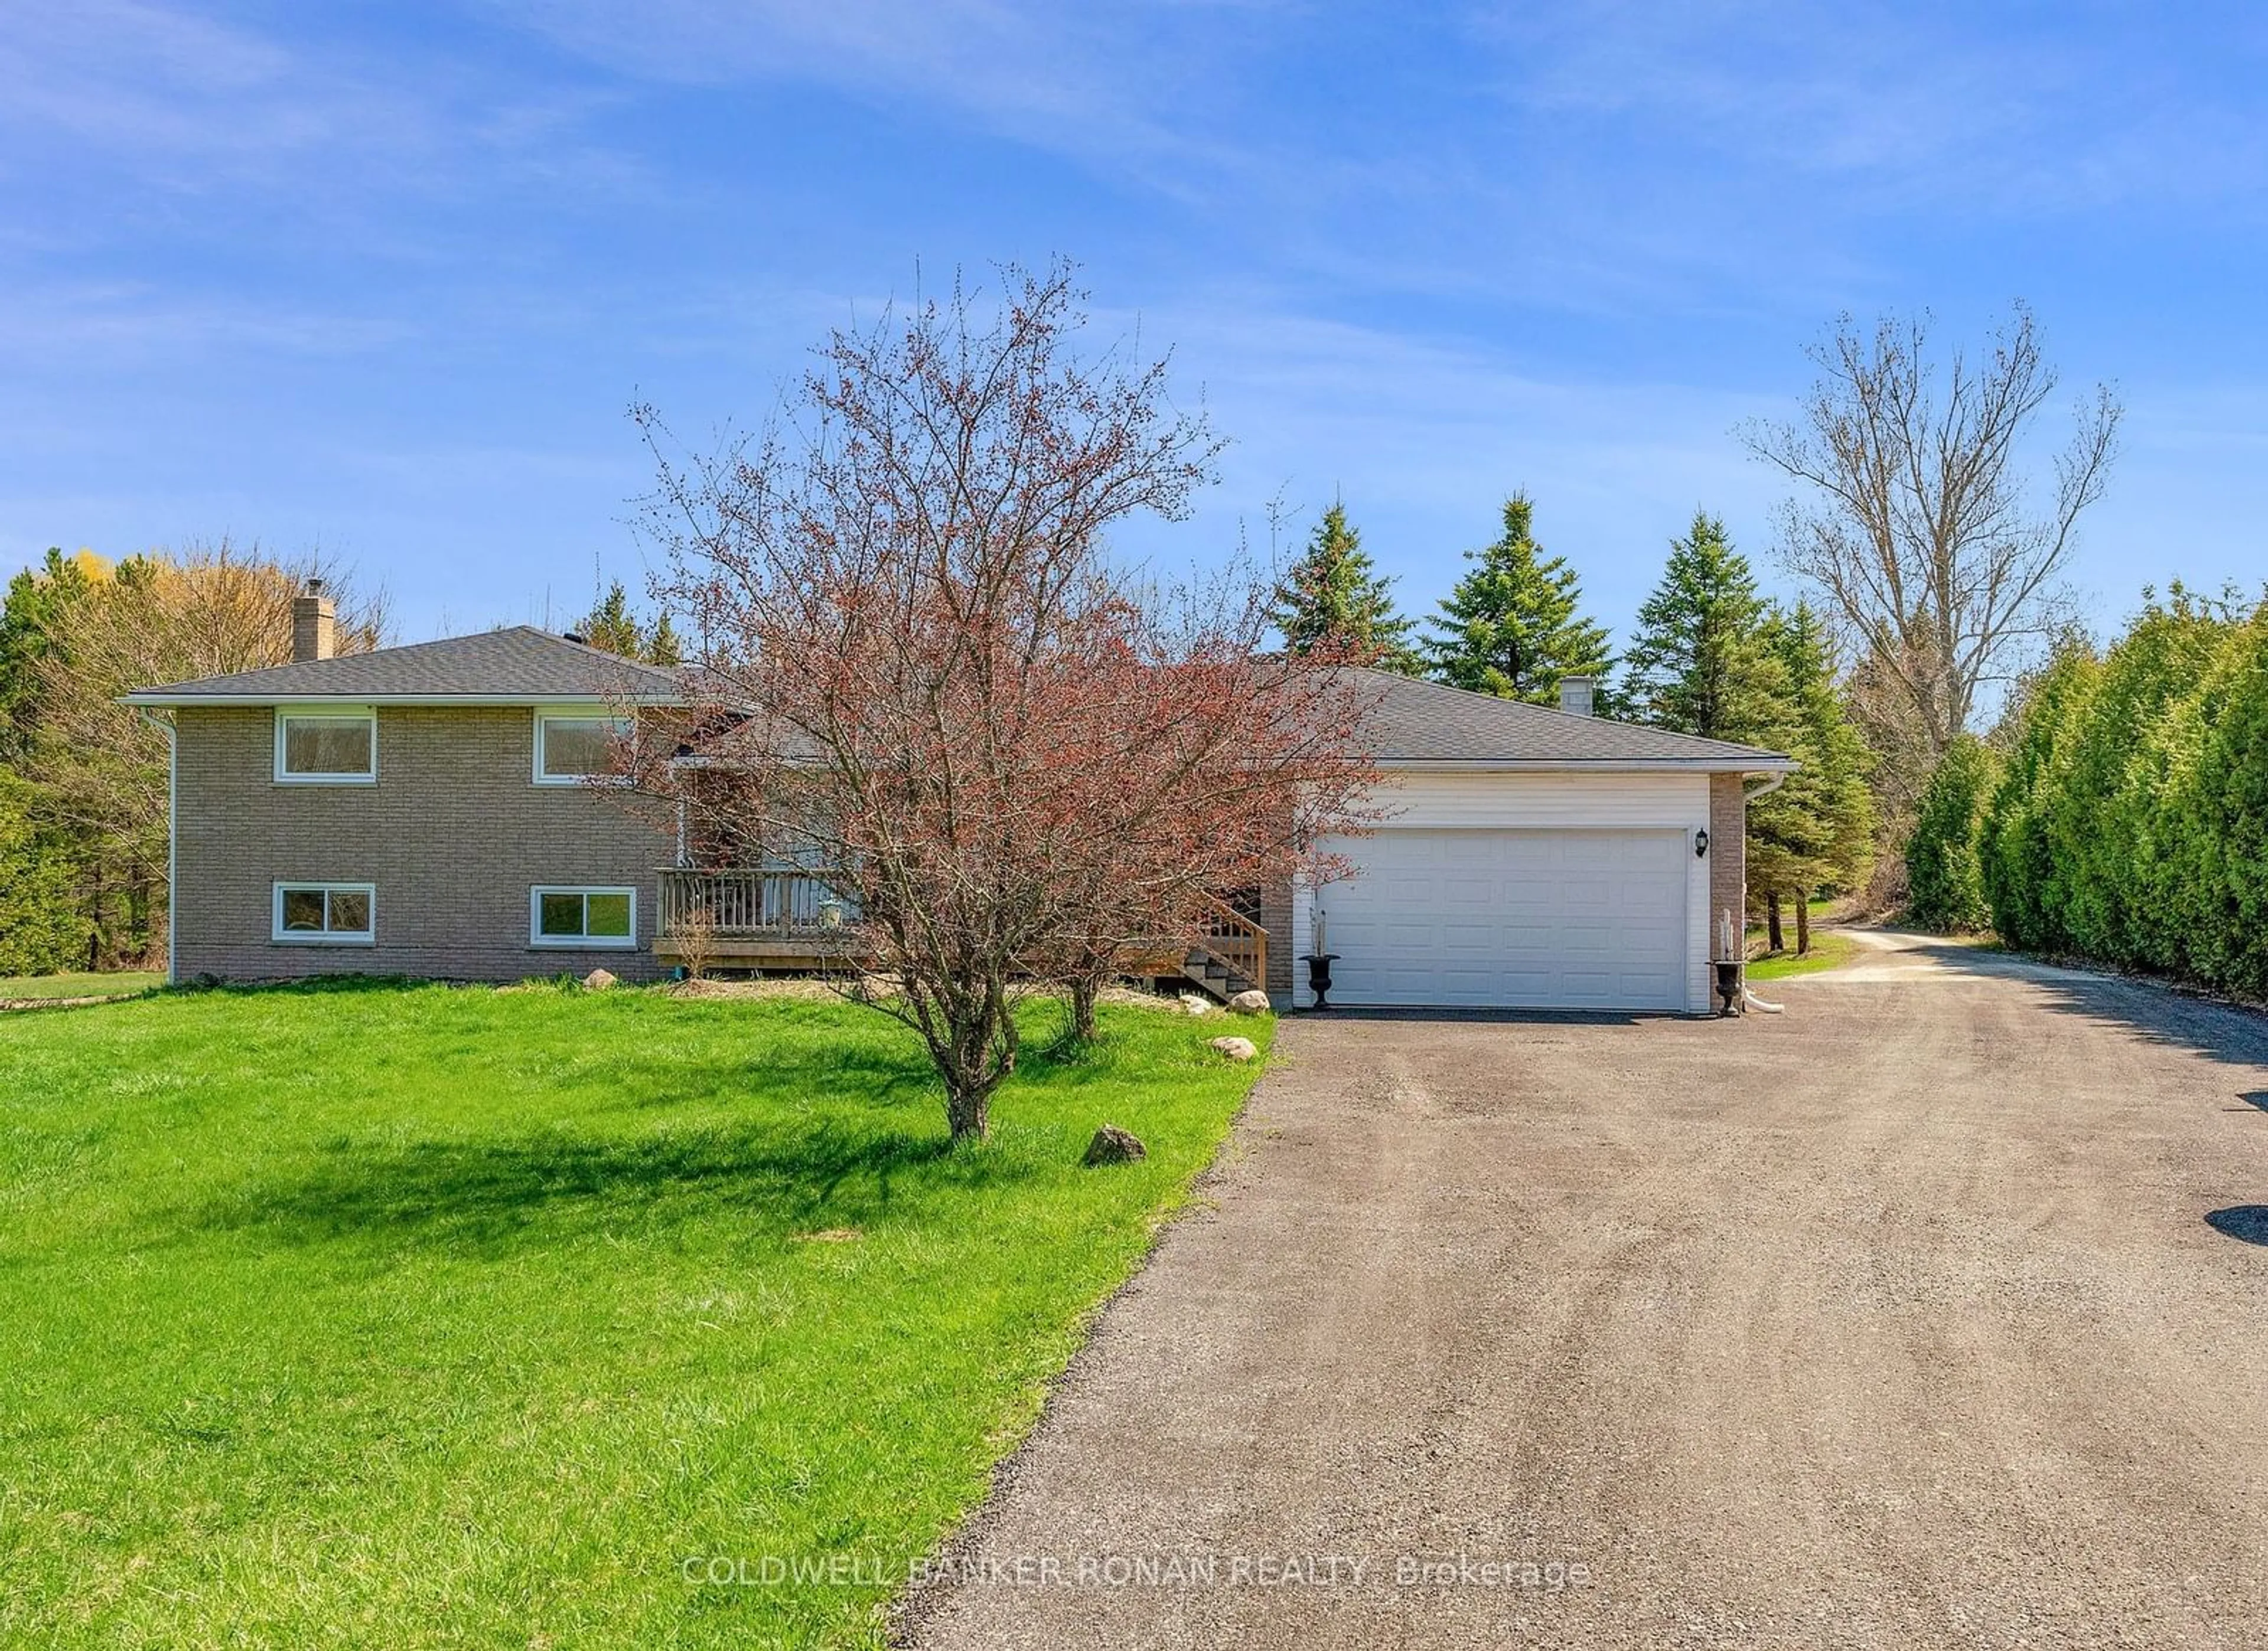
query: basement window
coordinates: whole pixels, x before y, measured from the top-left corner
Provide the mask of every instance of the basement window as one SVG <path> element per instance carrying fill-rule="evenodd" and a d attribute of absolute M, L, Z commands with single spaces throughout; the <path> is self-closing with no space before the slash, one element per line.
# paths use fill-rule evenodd
<path fill-rule="evenodd" d="M 636 944 L 636 890 L 629 887 L 536 886 L 531 890 L 531 945 L 541 947 L 632 949 Z"/>
<path fill-rule="evenodd" d="M 374 885 L 368 884 L 278 884 L 274 886 L 271 938 L 279 943 L 338 944 L 374 944 Z"/>

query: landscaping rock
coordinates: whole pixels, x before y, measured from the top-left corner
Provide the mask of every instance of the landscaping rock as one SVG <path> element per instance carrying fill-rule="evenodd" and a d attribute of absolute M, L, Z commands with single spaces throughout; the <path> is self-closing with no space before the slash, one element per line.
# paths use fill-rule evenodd
<path fill-rule="evenodd" d="M 1236 1063 L 1248 1062 L 1256 1057 L 1256 1047 L 1250 1040 L 1241 1037 L 1221 1037 L 1211 1040 L 1210 1046 L 1226 1059 Z"/>
<path fill-rule="evenodd" d="M 1231 1012 L 1241 1015 L 1256 1015 L 1268 1012 L 1272 1005 L 1265 991 L 1256 988 L 1235 994 L 1227 1000 L 1226 1006 Z"/>
<path fill-rule="evenodd" d="M 586 989 L 600 990 L 610 987 L 617 984 L 617 977 L 604 968 L 596 968 L 582 979 L 582 984 Z"/>
<path fill-rule="evenodd" d="M 1088 1167 L 1140 1160 L 1146 1157 L 1146 1148 L 1139 1139 L 1128 1131 L 1106 1124 L 1095 1131 L 1082 1161 Z"/>
<path fill-rule="evenodd" d="M 1206 1000 L 1192 995 L 1183 995 L 1180 1001 L 1183 1013 L 1195 1016 L 1201 1016 L 1210 1012 L 1211 1006 Z"/>

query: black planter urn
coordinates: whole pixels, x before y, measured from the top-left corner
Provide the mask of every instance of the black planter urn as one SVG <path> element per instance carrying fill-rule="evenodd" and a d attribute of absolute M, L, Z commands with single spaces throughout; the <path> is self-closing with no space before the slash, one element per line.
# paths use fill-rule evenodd
<path fill-rule="evenodd" d="M 1730 1016 L 1739 1013 L 1743 994 L 1742 964 L 1737 960 L 1717 960 L 1714 965 L 1717 993 L 1720 1000 L 1719 1016 Z"/>
<path fill-rule="evenodd" d="M 1332 985 L 1332 963 L 1340 954 L 1323 952 L 1307 954 L 1303 959 L 1308 966 L 1310 987 L 1314 998 L 1313 1008 L 1319 1010 L 1329 1009 L 1327 995 Z"/>

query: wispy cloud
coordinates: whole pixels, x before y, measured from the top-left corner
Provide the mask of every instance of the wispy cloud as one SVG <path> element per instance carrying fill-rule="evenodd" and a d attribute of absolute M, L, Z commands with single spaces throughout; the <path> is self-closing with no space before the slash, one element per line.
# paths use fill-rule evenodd
<path fill-rule="evenodd" d="M 367 143 L 375 134 L 394 147 L 430 148 L 429 125 L 417 104 L 375 89 L 311 75 L 299 57 L 260 35 L 167 8 L 126 0 L 32 0 L 10 8 L 0 33 L 0 116 L 19 136 L 45 133 L 63 136 L 90 150 L 158 174 L 178 187 L 202 187 L 347 143 Z"/>
<path fill-rule="evenodd" d="M 1516 0 L 1428 9 L 1376 0 L 441 0 L 419 7 L 280 5 L 241 0 L 0 0 L 0 429 L 31 456 L 0 513 L 22 544 L 219 530 L 345 533 L 401 558 L 405 599 L 423 582 L 488 603 L 621 539 L 620 402 L 643 388 L 692 435 L 729 414 L 754 417 L 855 295 L 909 289 L 913 260 L 1079 253 L 1107 301 L 1138 305 L 1235 437 L 1226 481 L 1168 552 L 1229 538 L 1280 485 L 1312 509 L 1339 489 L 1416 599 L 1441 590 L 1512 486 L 1536 491 L 1545 542 L 1576 555 L 1609 618 L 1624 617 L 1695 505 L 1720 510 L 1761 555 L 1771 481 L 1742 459 L 1728 427 L 1806 376 L 1797 347 L 1837 309 L 1935 301 L 1949 321 L 2021 290 L 2036 298 L 2076 383 L 2163 362 L 2162 417 L 2137 390 L 2115 510 L 2134 543 L 2208 539 L 2253 557 L 2258 422 L 2244 411 L 2261 336 L 2250 288 L 2268 176 L 2267 14 L 2256 7 L 1977 6 L 1973 0 Z M 2230 404 L 2199 412 L 2177 381 L 2226 371 Z"/>
<path fill-rule="evenodd" d="M 1473 14 L 1472 32 L 1505 65 L 1498 90 L 1508 105 L 1595 135 L 1611 128 L 1682 147 L 1697 158 L 1764 168 L 1750 180 L 1838 180 L 1877 206 L 1887 197 L 2040 213 L 2141 201 L 2257 198 L 2267 145 L 2256 115 L 2257 75 L 2268 55 L 2268 32 L 2257 14 L 2200 12 L 2179 28 L 2159 9 L 2088 8 L 2084 26 L 2065 8 L 2025 11 L 1859 0 L 1825 8 L 1780 0 L 1577 0 L 1559 5 L 1489 5 Z"/>
<path fill-rule="evenodd" d="M 1968 6 L 1861 1 L 1824 9 L 1792 0 L 1525 0 L 1471 7 L 1448 29 L 1383 5 L 1027 4 L 1016 0 L 652 0 L 631 13 L 600 0 L 482 0 L 490 10 L 614 72 L 679 85 L 804 81 L 877 103 L 912 106 L 1049 151 L 1176 201 L 1216 229 L 1271 239 L 1280 257 L 1366 286 L 1597 308 L 1657 304 L 1669 290 L 1718 305 L 1758 290 L 1805 300 L 1867 278 L 1869 258 L 1849 244 L 1852 225 L 1916 207 L 2029 216 L 2171 200 L 2257 209 L 2268 152 L 2256 90 L 2268 23 L 2237 21 L 2170 31 L 2156 13 L 2096 10 L 2083 30 L 2056 11 L 1999 16 Z"/>
<path fill-rule="evenodd" d="M 1837 280 L 1848 262 L 1805 249 L 1694 233 L 1698 202 L 1631 202 L 1602 173 L 1609 162 L 1538 138 L 1521 106 L 1474 88 L 1523 80 L 1537 50 L 1562 51 L 1556 34 L 1518 40 L 1484 22 L 1462 33 L 1414 26 L 1395 7 L 1108 0 L 1075 7 L 1004 0 L 852 0 L 821 7 L 789 0 L 652 0 L 632 14 L 599 0 L 482 0 L 488 11 L 612 73 L 676 87 L 813 84 L 878 107 L 902 108 L 1071 160 L 1114 187 L 1130 187 L 1185 214 L 1190 233 L 1214 236 L 1319 282 L 1463 301 L 1538 303 L 1606 313 L 1707 288 L 1715 300 Z M 1575 98 L 1582 70 L 1544 64 L 1547 101 Z"/>
<path fill-rule="evenodd" d="M 1241 151 L 1220 136 L 1239 105 L 1237 64 L 1267 38 L 1270 18 L 1285 8 L 1259 0 L 1188 0 L 1183 4 L 1019 4 L 1015 0 L 861 0 L 815 6 L 802 0 L 652 0 L 630 11 L 603 0 L 483 0 L 487 10 L 614 72 L 685 86 L 797 79 L 857 96 L 948 111 L 978 128 L 1142 175 L 1168 189 L 1191 180 L 1175 167 L 1235 165 Z"/>
<path fill-rule="evenodd" d="M 622 152 L 594 143 L 585 132 L 586 117 L 611 99 L 586 86 L 531 85 L 490 64 L 477 68 L 301 38 L 291 40 L 149 0 L 17 0 L 0 13 L 0 179 L 23 187 L 33 172 L 63 165 L 83 177 L 129 180 L 173 195 L 290 194 L 298 213 L 335 219 L 353 216 L 373 192 L 445 194 L 559 176 L 578 188 L 636 184 L 636 169 Z"/>
<path fill-rule="evenodd" d="M 415 336 L 418 328 L 408 317 L 361 314 L 312 307 L 221 298 L 194 299 L 147 283 L 105 282 L 16 290 L 0 319 L 0 359 L 77 363 L 82 370 L 107 366 L 124 358 L 145 366 L 160 360 L 184 361 L 247 350 L 314 356 L 341 356 L 384 349 Z"/>

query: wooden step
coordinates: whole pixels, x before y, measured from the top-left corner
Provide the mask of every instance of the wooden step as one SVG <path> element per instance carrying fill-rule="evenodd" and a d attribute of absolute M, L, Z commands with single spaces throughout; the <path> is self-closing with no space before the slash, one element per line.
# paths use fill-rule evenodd
<path fill-rule="evenodd" d="M 1223 1002 L 1244 990 L 1251 989 L 1252 984 L 1241 972 L 1201 948 L 1193 947 L 1184 959 L 1182 971 L 1184 977 L 1204 990 L 1210 995 Z"/>

